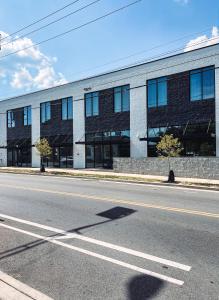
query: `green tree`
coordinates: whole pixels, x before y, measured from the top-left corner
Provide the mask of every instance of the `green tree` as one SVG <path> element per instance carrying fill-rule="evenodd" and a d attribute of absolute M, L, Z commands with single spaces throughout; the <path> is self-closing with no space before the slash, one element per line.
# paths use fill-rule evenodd
<path fill-rule="evenodd" d="M 41 157 L 41 172 L 45 172 L 44 161 L 44 159 L 49 157 L 52 153 L 52 149 L 50 145 L 49 144 L 48 140 L 45 138 L 41 138 L 43 139 L 39 139 L 35 144 L 35 146 L 37 150 Z"/>
<path fill-rule="evenodd" d="M 160 142 L 156 145 L 158 156 L 169 159 L 168 160 L 169 172 L 169 177 L 168 181 L 170 182 L 174 182 L 174 173 L 171 169 L 170 160 L 171 157 L 178 157 L 183 150 L 183 148 L 178 138 L 174 138 L 173 134 L 164 134 L 166 135 L 162 136 Z"/>

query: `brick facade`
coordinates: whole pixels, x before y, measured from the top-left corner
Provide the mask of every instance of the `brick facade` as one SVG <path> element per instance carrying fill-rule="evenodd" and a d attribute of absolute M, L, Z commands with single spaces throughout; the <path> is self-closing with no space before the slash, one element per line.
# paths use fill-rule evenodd
<path fill-rule="evenodd" d="M 129 130 L 130 128 L 130 113 L 129 111 L 123 112 L 119 112 L 115 113 L 114 110 L 114 89 L 106 89 L 108 90 L 103 90 L 99 92 L 99 115 L 97 116 L 89 117 L 85 117 L 85 129 L 86 133 L 91 132 L 117 131 L 122 130 Z"/>

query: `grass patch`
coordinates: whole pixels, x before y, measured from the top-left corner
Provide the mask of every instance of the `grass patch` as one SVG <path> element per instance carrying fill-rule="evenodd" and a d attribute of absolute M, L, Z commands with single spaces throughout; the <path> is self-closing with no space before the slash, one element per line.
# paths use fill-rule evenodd
<path fill-rule="evenodd" d="M 98 180 L 119 181 L 123 182 L 140 183 L 145 184 L 150 183 L 167 185 L 168 186 L 191 187 L 203 189 L 205 188 L 219 190 L 219 185 L 217 185 L 209 183 L 199 183 L 183 181 L 178 182 L 171 184 L 170 184 L 165 181 L 158 179 L 146 178 L 131 176 L 126 176 L 106 174 L 90 174 L 79 172 L 80 173 L 74 172 L 75 173 L 69 172 L 64 172 L 54 171 L 50 170 L 49 173 L 47 170 L 45 173 L 41 173 L 39 169 L 30 170 L 26 169 L 13 168 L 9 169 L 1 169 L 0 167 L 0 173 L 23 174 L 35 175 L 44 176 L 58 176 L 63 177 L 82 178 Z"/>

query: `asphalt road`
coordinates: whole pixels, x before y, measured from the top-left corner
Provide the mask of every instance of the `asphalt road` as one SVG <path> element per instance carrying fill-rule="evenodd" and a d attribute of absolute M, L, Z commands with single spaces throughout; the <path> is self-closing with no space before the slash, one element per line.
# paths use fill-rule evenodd
<path fill-rule="evenodd" d="M 131 184 L 80 179 L 8 174 L 0 174 L 0 270 L 48 296 L 54 299 L 128 299 L 132 300 L 155 299 L 178 299 L 219 300 L 219 192 L 180 188 L 162 187 L 150 185 Z"/>

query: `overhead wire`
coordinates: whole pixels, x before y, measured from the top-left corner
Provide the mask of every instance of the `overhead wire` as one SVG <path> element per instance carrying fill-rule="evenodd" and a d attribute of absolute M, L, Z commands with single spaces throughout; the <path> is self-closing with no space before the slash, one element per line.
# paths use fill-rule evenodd
<path fill-rule="evenodd" d="M 11 55 L 13 55 L 20 52 L 34 47 L 48 42 L 68 34 L 72 32 L 87 26 L 94 23 L 98 21 L 106 18 L 109 16 L 128 8 L 142 1 L 143 0 L 137 0 L 132 2 L 117 9 L 115 9 L 101 16 L 91 20 L 87 22 L 75 27 L 68 30 L 59 34 L 53 36 L 47 39 L 41 41 L 29 46 L 4 55 L 0 56 L 0 60 Z"/>
<path fill-rule="evenodd" d="M 2 38 L 1 41 L 2 41 L 19 33 L 26 29 L 31 27 L 36 24 L 50 17 L 67 8 L 68 7 L 69 7 L 82 0 L 76 0 L 72 2 L 49 14 L 29 24 L 8 35 Z"/>
<path fill-rule="evenodd" d="M 3 49 L 3 47 L 9 44 L 12 44 L 18 40 L 19 40 L 28 36 L 52 25 L 62 20 L 71 16 L 72 15 L 84 10 L 85 9 L 103 0 L 96 0 L 76 10 L 53 21 L 40 27 L 29 32 L 23 35 L 19 36 L 12 40 L 8 42 L 1 44 L 1 48 Z"/>

